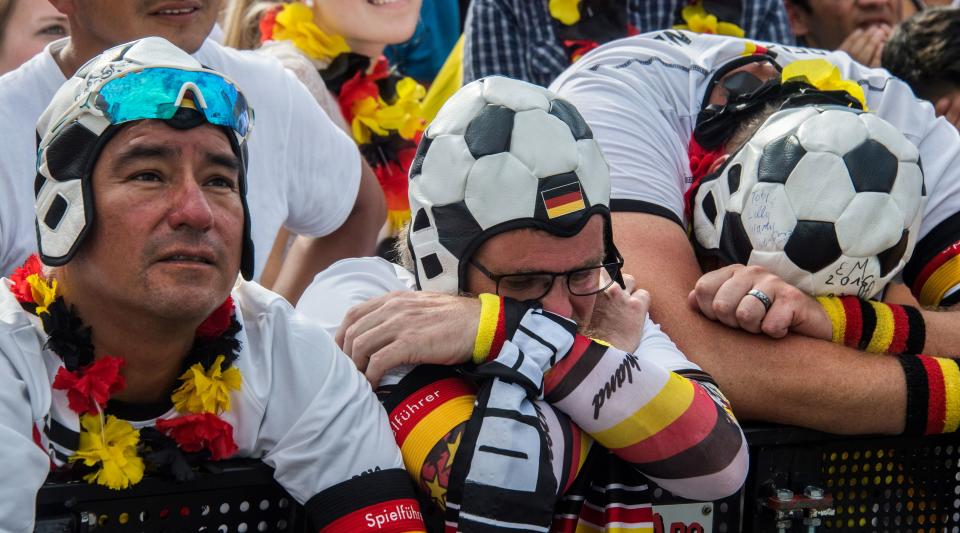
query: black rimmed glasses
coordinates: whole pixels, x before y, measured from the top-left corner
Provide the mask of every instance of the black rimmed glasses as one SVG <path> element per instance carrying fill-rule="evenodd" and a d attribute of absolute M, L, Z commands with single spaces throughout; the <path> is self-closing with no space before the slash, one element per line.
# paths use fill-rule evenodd
<path fill-rule="evenodd" d="M 536 272 L 498 275 L 493 273 L 472 258 L 469 263 L 490 280 L 496 283 L 496 294 L 523 301 L 541 299 L 549 293 L 556 279 L 560 277 L 564 278 L 570 294 L 578 296 L 589 296 L 603 291 L 612 285 L 623 265 L 622 260 L 615 262 L 561 272 Z M 602 275 L 605 270 L 607 276 Z"/>

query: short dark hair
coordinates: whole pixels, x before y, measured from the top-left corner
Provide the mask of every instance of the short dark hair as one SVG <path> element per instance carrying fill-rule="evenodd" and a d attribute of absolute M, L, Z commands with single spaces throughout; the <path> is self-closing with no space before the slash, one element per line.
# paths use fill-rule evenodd
<path fill-rule="evenodd" d="M 955 88 L 960 88 L 960 8 L 943 7 L 927 9 L 900 23 L 895 29 L 884 47 L 880 64 L 909 85 L 917 96 L 928 99 L 939 97 L 942 93 Z"/>

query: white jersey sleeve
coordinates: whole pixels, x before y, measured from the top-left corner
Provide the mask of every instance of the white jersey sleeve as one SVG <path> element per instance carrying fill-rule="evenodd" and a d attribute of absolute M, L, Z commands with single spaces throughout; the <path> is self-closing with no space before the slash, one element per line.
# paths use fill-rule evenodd
<path fill-rule="evenodd" d="M 34 526 L 37 493 L 44 482 L 50 470 L 50 459 L 37 441 L 43 426 L 51 402 L 50 383 L 41 353 L 42 341 L 9 291 L 4 281 L 0 281 L 0 441 L 3 447 L 5 459 L 0 465 L 0 476 L 8 482 L 0 484 L 0 531 L 32 531 Z"/>
<path fill-rule="evenodd" d="M 412 290 L 412 275 L 401 268 L 381 258 L 367 257 L 340 260 L 318 274 L 302 295 L 297 305 L 297 310 L 320 324 L 331 336 L 335 333 L 347 311 L 353 306 L 392 291 Z"/>
<path fill-rule="evenodd" d="M 919 146 L 929 198 L 920 237 L 960 208 L 960 202 L 952 192 L 960 185 L 960 166 L 954 165 L 960 151 L 957 132 L 945 120 L 935 118 L 931 104 L 915 98 L 907 85 L 881 69 L 873 69 L 857 64 L 845 53 L 754 42 L 736 38 L 666 30 L 620 40 L 598 48 L 573 65 L 551 85 L 552 89 L 575 104 L 591 127 L 610 165 L 613 209 L 651 212 L 678 221 L 683 221 L 683 194 L 691 183 L 687 148 L 711 77 L 729 61 L 766 49 L 781 66 L 800 59 L 824 58 L 838 66 L 845 77 L 854 80 L 864 88 L 869 109 L 893 124 Z"/>
<path fill-rule="evenodd" d="M 41 52 L 15 70 L 0 76 L 0 144 L 3 148 L 0 160 L 0 276 L 8 276 L 32 253 L 37 250 L 33 185 L 36 175 L 37 143 L 36 122 L 58 89 L 66 80 L 52 56 L 65 45 L 66 40 L 59 40 L 49 45 Z"/>
<path fill-rule="evenodd" d="M 647 316 L 643 329 L 640 345 L 635 353 L 639 358 L 649 360 L 670 371 L 682 373 L 686 371 L 700 372 L 701 368 L 686 357 L 660 327 Z"/>
<path fill-rule="evenodd" d="M 399 466 L 399 456 L 381 409 L 367 382 L 327 333 L 277 298 L 262 306 L 266 289 L 245 282 L 235 294 L 242 313 L 249 344 L 264 354 L 250 353 L 251 357 L 267 368 L 260 369 L 269 376 L 257 376 L 256 383 L 248 379 L 249 385 L 269 387 L 265 395 L 258 394 L 266 404 L 259 436 L 259 447 L 267 452 L 263 460 L 276 468 L 276 478 L 302 503 L 333 484 L 376 468 L 384 469 Z M 252 308 L 244 300 L 258 298 L 258 307 Z M 317 461 L 323 456 L 338 457 L 335 462 Z"/>
<path fill-rule="evenodd" d="M 264 452 L 263 461 L 274 468 L 277 481 L 305 506 L 316 530 L 355 531 L 374 529 L 382 531 L 405 531 L 421 522 L 419 508 L 385 414 L 367 381 L 346 355 L 341 352 L 327 333 L 307 318 L 291 309 L 282 299 L 254 284 L 244 283 L 235 295 L 243 310 L 248 341 L 272 357 L 252 356 L 263 362 L 257 381 L 266 388 L 264 412 L 258 437 L 258 445 Z M 368 514 L 378 515 L 385 508 L 404 510 L 390 520 L 372 526 L 365 520 Z M 256 310 L 244 305 L 244 299 L 260 300 Z"/>
<path fill-rule="evenodd" d="M 360 180 L 360 154 L 352 140 L 339 128 L 335 126 L 304 85 L 290 72 L 286 70 L 284 80 L 290 103 L 288 122 L 287 166 L 290 178 L 288 185 L 289 213 L 284 225 L 297 234 L 309 236 L 322 236 L 332 233 L 340 227 L 349 215 L 356 201 Z"/>

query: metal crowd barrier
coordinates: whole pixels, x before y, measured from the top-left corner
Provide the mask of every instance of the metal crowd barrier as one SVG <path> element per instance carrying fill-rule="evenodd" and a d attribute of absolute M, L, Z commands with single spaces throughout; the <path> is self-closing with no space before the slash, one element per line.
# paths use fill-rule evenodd
<path fill-rule="evenodd" d="M 739 494 L 719 502 L 695 503 L 664 495 L 654 502 L 656 533 L 724 533 L 740 531 L 750 533 L 812 533 L 830 531 L 896 533 L 960 533 L 960 434 L 925 437 L 838 436 L 804 429 L 771 425 L 745 427 L 751 455 L 748 479 Z M 696 505 L 701 505 L 703 521 L 697 522 L 691 518 Z M 677 505 L 686 512 L 675 518 L 673 512 Z"/>
<path fill-rule="evenodd" d="M 38 493 L 36 531 L 44 533 L 91 532 L 187 532 L 238 533 L 281 532 L 302 533 L 305 529 L 302 508 L 273 479 L 271 469 L 258 460 L 234 460 L 206 464 L 195 480 L 186 485 L 147 476 L 135 487 L 119 492 L 84 482 L 66 482 L 48 481 Z"/>
<path fill-rule="evenodd" d="M 733 533 L 737 532 L 814 533 L 830 531 L 898 533 L 960 533 L 960 434 L 931 437 L 848 437 L 782 426 L 752 426 L 745 428 L 751 455 L 750 473 L 743 489 L 733 496 L 714 502 L 695 502 L 677 498 L 659 488 L 653 488 L 654 533 Z M 204 531 L 230 533 L 286 531 L 301 533 L 305 526 L 301 508 L 273 481 L 271 469 L 256 461 L 231 461 L 207 465 L 187 492 L 184 485 L 157 479 L 145 479 L 136 487 L 120 493 L 81 482 L 48 482 L 37 495 L 37 532 Z"/>

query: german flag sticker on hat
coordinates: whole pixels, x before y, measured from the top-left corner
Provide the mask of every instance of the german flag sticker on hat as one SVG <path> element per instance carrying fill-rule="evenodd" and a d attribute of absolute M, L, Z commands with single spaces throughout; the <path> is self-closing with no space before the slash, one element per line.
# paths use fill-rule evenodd
<path fill-rule="evenodd" d="M 579 181 L 541 191 L 541 196 L 546 213 L 547 218 L 551 220 L 568 214 L 577 212 L 586 209 L 583 193 Z"/>

